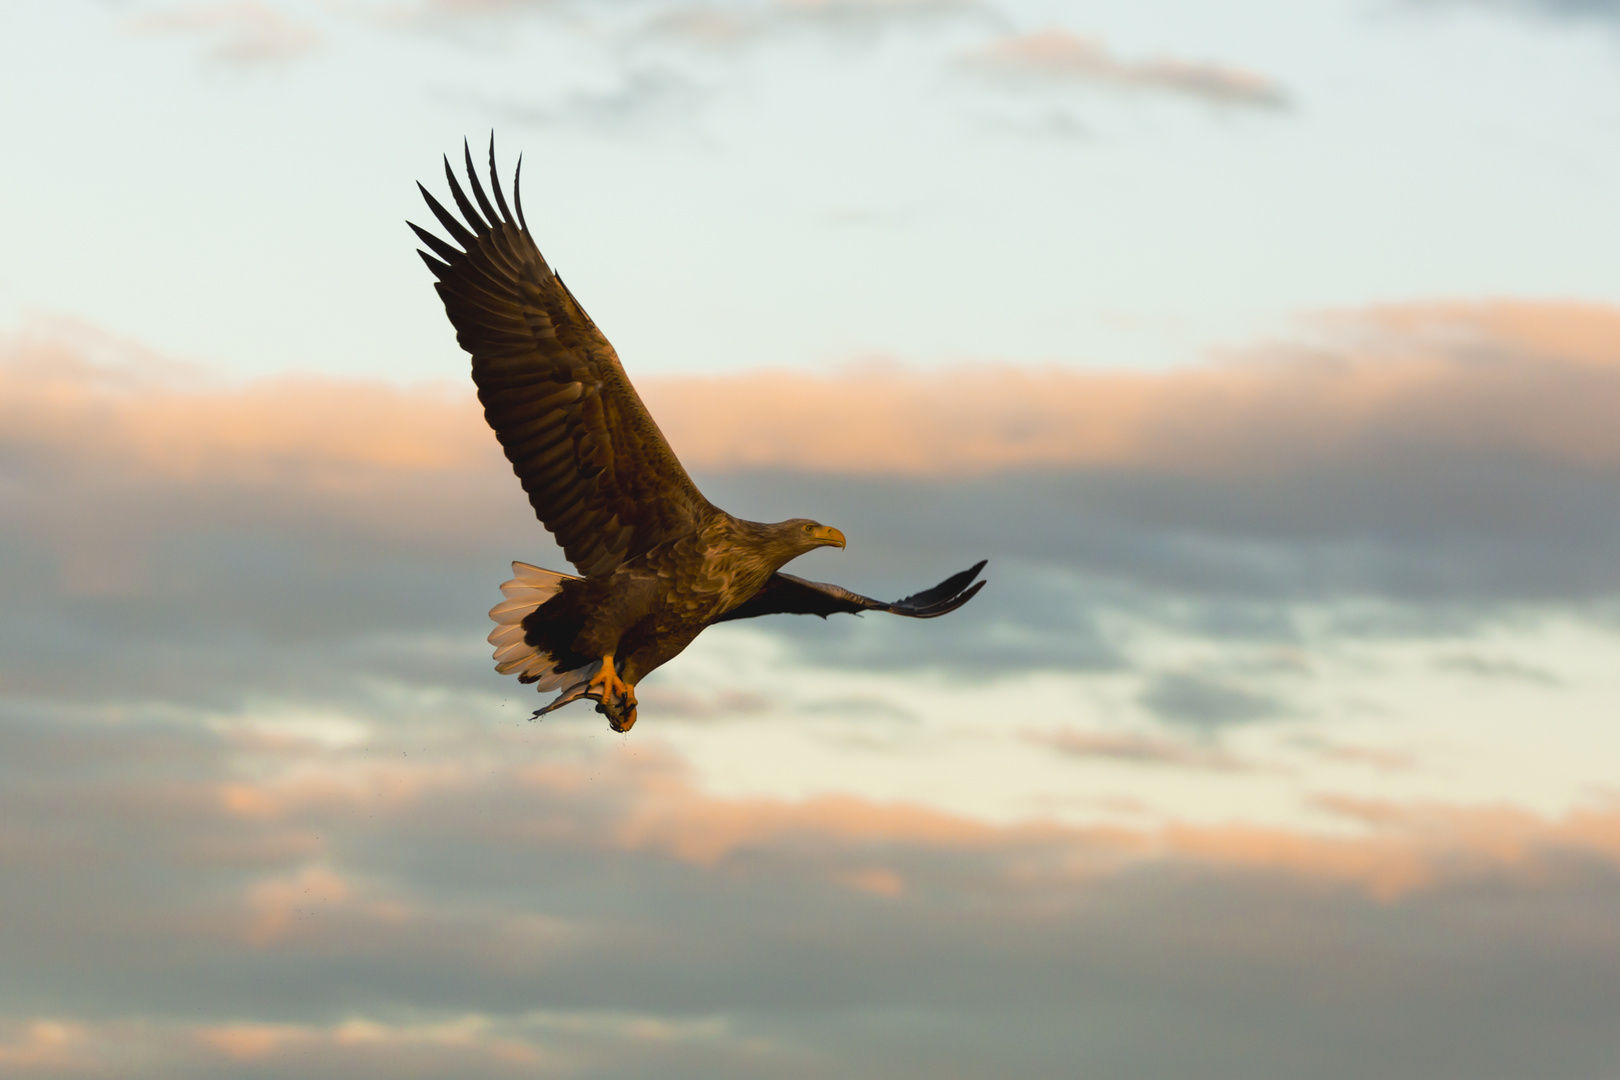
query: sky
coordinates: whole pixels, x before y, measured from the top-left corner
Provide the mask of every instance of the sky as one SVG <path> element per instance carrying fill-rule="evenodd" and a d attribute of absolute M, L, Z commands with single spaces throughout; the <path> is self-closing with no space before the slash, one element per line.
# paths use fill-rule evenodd
<path fill-rule="evenodd" d="M 1609 1080 L 1620 1066 L 1620 404 L 1620 9 L 1611 0 L 195 0 L 73 0 L 0 6 L 0 640 L 0 1075 L 66 1077 L 1228 1078 L 1246 1080 Z M 947 619 L 762 619 L 715 628 L 639 687 L 640 722 L 620 736 L 585 704 L 530 722 L 542 699 L 492 670 L 486 613 L 514 558 L 565 570 L 491 437 L 406 220 L 431 221 L 414 184 L 444 193 L 442 157 L 493 135 L 504 175 L 522 158 L 526 214 L 539 244 L 610 338 L 676 451 L 715 503 L 755 520 L 814 516 L 850 539 L 789 569 L 891 599 L 987 558 L 985 591 Z"/>

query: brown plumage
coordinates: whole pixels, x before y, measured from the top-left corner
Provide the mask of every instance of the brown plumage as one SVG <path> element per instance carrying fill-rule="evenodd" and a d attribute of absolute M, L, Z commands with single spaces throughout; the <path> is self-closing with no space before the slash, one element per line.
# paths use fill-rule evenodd
<path fill-rule="evenodd" d="M 463 145 L 471 201 L 445 159 L 445 170 L 459 219 L 418 184 L 428 205 L 455 244 L 411 224 L 431 253 L 421 250 L 463 349 L 467 350 L 483 410 L 543 525 L 554 535 L 579 577 L 514 562 L 514 578 L 501 587 L 507 599 L 491 610 L 497 670 L 562 693 L 535 716 L 582 697 L 592 697 L 617 731 L 636 722 L 635 683 L 683 650 L 706 626 L 719 621 L 777 613 L 818 614 L 874 610 L 927 619 L 956 610 L 980 590 L 982 562 L 931 589 L 891 604 L 777 572 L 790 560 L 816 547 L 846 542 L 841 532 L 803 518 L 768 525 L 739 519 L 712 505 L 695 486 L 636 393 L 609 342 L 544 260 L 526 228 L 519 187 L 521 160 L 514 178 L 515 215 L 507 205 L 496 171 L 492 139 L 489 162 L 492 204 Z"/>

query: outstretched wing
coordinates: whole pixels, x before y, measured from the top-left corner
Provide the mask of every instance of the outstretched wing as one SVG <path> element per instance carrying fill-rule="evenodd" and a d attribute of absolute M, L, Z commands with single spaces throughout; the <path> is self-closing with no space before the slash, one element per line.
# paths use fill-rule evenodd
<path fill-rule="evenodd" d="M 969 587 L 987 562 L 981 561 L 972 567 L 951 577 L 934 587 L 892 603 L 878 601 L 833 584 L 815 582 L 778 572 L 749 600 L 714 620 L 719 622 L 779 613 L 827 615 L 840 612 L 882 611 L 915 618 L 934 618 L 956 610 L 973 598 L 986 583 L 980 580 Z"/>
<path fill-rule="evenodd" d="M 438 280 L 436 286 L 461 345 L 472 357 L 472 373 L 484 412 L 542 523 L 555 536 L 565 555 L 585 576 L 600 576 L 665 540 L 691 532 L 710 507 L 676 457 L 628 379 L 611 345 L 541 256 L 526 226 L 518 188 L 522 161 L 514 177 L 515 215 L 509 210 L 496 173 L 492 137 L 489 166 L 495 204 L 485 195 L 464 142 L 467 173 L 477 205 L 470 202 L 445 158 L 446 175 L 461 218 L 450 213 L 419 184 L 429 207 L 458 247 L 413 224 L 412 229 L 433 254 L 418 251 Z"/>

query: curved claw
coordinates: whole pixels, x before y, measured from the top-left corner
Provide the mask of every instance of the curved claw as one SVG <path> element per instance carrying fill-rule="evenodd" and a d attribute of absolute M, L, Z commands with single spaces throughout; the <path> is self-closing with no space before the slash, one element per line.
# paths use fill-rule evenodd
<path fill-rule="evenodd" d="M 616 732 L 627 732 L 636 722 L 637 703 L 633 688 L 618 677 L 614 668 L 612 655 L 603 657 L 602 667 L 593 677 L 583 696 L 597 701 L 597 711 L 607 717 L 611 728 Z"/>
<path fill-rule="evenodd" d="M 604 715 L 608 718 L 610 728 L 617 733 L 627 732 L 635 724 L 637 716 L 637 707 L 631 703 L 626 711 L 622 705 L 610 709 L 605 702 L 599 702 L 596 707 L 597 712 Z"/>

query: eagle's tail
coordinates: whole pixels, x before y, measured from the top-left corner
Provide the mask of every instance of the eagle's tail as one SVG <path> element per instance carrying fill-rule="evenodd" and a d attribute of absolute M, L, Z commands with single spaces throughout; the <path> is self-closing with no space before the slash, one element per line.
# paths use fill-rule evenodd
<path fill-rule="evenodd" d="M 541 712 L 548 711 L 582 695 L 600 661 L 570 670 L 561 668 L 549 653 L 526 642 L 523 620 L 561 590 L 563 581 L 578 580 L 572 576 L 514 560 L 512 567 L 515 577 L 501 586 L 504 600 L 491 609 L 489 616 L 498 624 L 487 639 L 495 648 L 496 671 L 502 674 L 517 673 L 523 683 L 536 683 L 540 693 L 562 688 L 562 696 Z"/>

